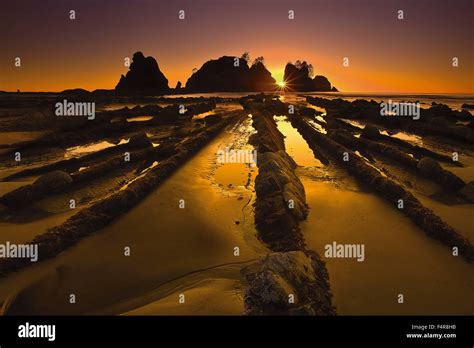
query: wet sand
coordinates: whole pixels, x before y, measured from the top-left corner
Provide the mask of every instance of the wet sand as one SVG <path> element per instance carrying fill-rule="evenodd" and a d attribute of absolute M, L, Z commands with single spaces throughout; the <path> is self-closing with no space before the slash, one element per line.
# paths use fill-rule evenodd
<path fill-rule="evenodd" d="M 54 259 L 29 268 L 0 281 L 0 299 L 4 299 L 25 286 L 31 286 L 22 292 L 19 300 L 10 309 L 11 313 L 47 314 L 69 314 L 99 312 L 103 314 L 117 314 L 126 312 L 148 304 L 147 298 L 139 299 L 153 289 L 158 289 L 161 284 L 194 271 L 225 264 L 239 263 L 254 259 L 263 254 L 266 248 L 256 239 L 251 211 L 245 209 L 253 193 L 241 185 L 230 191 L 216 183 L 211 185 L 217 149 L 228 144 L 236 134 L 228 130 L 203 149 L 139 205 L 99 233 L 84 240 Z M 187 302 L 190 306 L 201 306 L 203 314 L 209 312 L 204 303 L 202 298 L 190 296 Z M 77 296 L 77 303 L 72 305 L 67 302 L 69 292 Z M 116 305 L 134 297 L 133 307 Z M 240 275 L 235 271 L 227 281 L 235 282 Z M 131 256 L 124 256 L 124 247 L 131 247 Z M 179 199 L 185 199 L 185 209 L 179 209 Z M 234 247 L 240 247 L 240 256 L 234 256 Z M 180 291 L 189 290 L 184 282 L 180 287 Z M 244 309 L 239 306 L 239 311 L 225 314 L 240 314 Z M 40 279 L 38 283 L 31 285 L 31 279 Z M 166 309 L 172 311 L 168 302 L 164 301 Z M 197 291 L 215 291 L 205 288 Z M 181 305 L 176 298 L 176 308 Z M 232 312 L 237 306 L 230 306 Z M 237 225 L 236 220 L 243 221 Z"/>
<path fill-rule="evenodd" d="M 307 220 L 300 225 L 309 248 L 318 252 L 327 263 L 334 303 L 338 314 L 345 315 L 448 314 L 471 314 L 474 310 L 474 268 L 459 257 L 452 256 L 448 248 L 429 238 L 410 221 L 385 201 L 359 186 L 350 176 L 331 166 L 321 168 L 302 167 L 298 172 L 305 188 L 307 202 L 310 208 Z M 365 244 L 365 260 L 329 258 L 325 257 L 325 245 L 334 243 Z M 288 122 L 280 120 L 278 126 L 285 136 L 285 146 L 298 154 L 306 154 L 311 151 L 302 137 L 291 129 Z M 470 227 L 468 210 L 472 211 L 471 206 L 461 207 L 452 207 L 451 217 L 448 222 L 458 221 L 452 226 L 461 227 L 466 232 Z M 400 305 L 397 301 L 398 294 L 404 294 L 404 303 Z M 309 163 L 302 158 L 294 157 L 298 164 Z"/>
<path fill-rule="evenodd" d="M 34 140 L 39 138 L 40 137 L 46 133 L 42 131 L 32 131 L 30 132 L 0 132 L 0 145 L 4 145 L 13 144 L 18 142 Z"/>
<path fill-rule="evenodd" d="M 276 116 L 275 119 L 277 122 L 277 126 L 280 132 L 285 135 L 285 144 L 287 153 L 293 158 L 298 165 L 308 167 L 323 167 L 323 164 L 317 159 L 315 157 L 312 150 L 307 146 L 306 142 L 303 138 L 293 126 L 286 120 L 286 116 Z"/>
<path fill-rule="evenodd" d="M 308 203 L 311 208 L 307 221 L 301 225 L 309 247 L 324 255 L 324 245 L 333 243 L 365 244 L 365 261 L 359 262 L 355 259 L 324 258 L 327 263 L 335 304 L 339 314 L 379 314 L 383 315 L 410 314 L 468 314 L 474 312 L 474 268 L 459 257 L 454 257 L 446 247 L 427 237 L 410 221 L 382 200 L 372 194 L 359 191 L 342 190 L 327 182 L 318 182 L 303 178 Z M 400 293 L 404 295 L 405 304 L 397 304 L 397 297 Z"/>
<path fill-rule="evenodd" d="M 240 280 L 240 271 L 243 264 L 232 264 L 194 273 L 165 284 L 145 295 L 143 299 L 150 303 L 125 313 L 123 315 L 240 315 L 244 307 L 242 294 L 243 294 L 242 284 Z"/>
<path fill-rule="evenodd" d="M 256 237 L 253 207 L 255 196 L 253 185 L 259 169 L 240 163 L 216 164 L 216 152 L 225 148 L 252 150 L 247 138 L 254 132 L 250 118 L 224 132 L 199 152 L 137 206 L 101 231 L 85 239 L 56 257 L 0 279 L 0 304 L 8 302 L 7 314 L 56 314 L 195 315 L 242 314 L 244 305 L 240 270 L 251 261 L 267 254 L 268 250 Z M 306 142 L 283 116 L 276 116 L 278 128 L 285 136 L 286 150 L 299 166 L 296 171 L 305 188 L 309 212 L 307 220 L 300 225 L 309 249 L 319 253 L 326 262 L 337 313 L 343 315 L 383 314 L 469 314 L 474 312 L 474 268 L 460 257 L 452 256 L 448 247 L 428 237 L 406 217 L 367 188 L 359 185 L 345 170 L 333 165 L 325 166 L 316 158 Z M 60 224 L 90 202 L 117 190 L 138 175 L 133 169 L 107 174 L 74 191 L 73 196 L 80 203 L 76 211 L 64 209 L 72 193 L 64 192 L 49 196 L 34 204 L 39 215 L 17 216 L 14 222 L 0 222 L 0 241 L 25 242 L 49 228 Z M 395 163 L 376 160 L 374 165 L 406 186 L 424 205 L 432 210 L 462 235 L 474 240 L 471 218 L 474 209 L 472 204 L 446 205 L 433 197 L 441 188 L 428 179 L 409 172 Z M 108 138 L 95 142 L 65 149 L 53 148 L 43 155 L 26 159 L 21 168 L 43 164 L 117 145 Z M 326 258 L 324 245 L 334 243 L 365 244 L 365 260 Z M 466 167 L 443 166 L 468 182 L 473 180 L 474 157 L 463 153 L 460 159 Z M 449 155 L 449 149 L 410 133 L 401 132 L 390 135 Z M 212 111 L 196 115 L 190 123 L 197 126 L 206 115 L 223 113 L 242 108 L 236 103 L 223 103 Z M 23 177 L 18 180 L 0 183 L 0 195 L 33 181 L 37 177 Z M 283 95 L 281 100 L 324 110 L 306 103 L 304 95 Z M 16 166 L 1 169 L 1 178 L 16 171 Z M 146 120 L 147 115 L 132 117 L 129 121 L 138 122 Z M 397 303 L 397 294 L 404 294 L 405 303 Z M 72 292 L 76 297 L 75 305 L 67 302 Z M 158 142 L 165 136 L 160 128 L 157 132 Z M 130 256 L 123 255 L 125 247 L 130 247 Z M 185 302 L 180 304 L 180 294 L 185 294 Z M 239 248 L 240 256 L 234 256 L 235 247 Z M 14 136 L 23 137 L 23 131 Z"/>

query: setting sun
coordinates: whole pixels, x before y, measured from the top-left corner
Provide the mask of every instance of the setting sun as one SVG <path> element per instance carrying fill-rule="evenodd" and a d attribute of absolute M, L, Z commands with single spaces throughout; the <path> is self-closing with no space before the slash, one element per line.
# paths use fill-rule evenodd
<path fill-rule="evenodd" d="M 278 86 L 282 88 L 284 88 L 286 84 L 285 83 L 284 81 L 280 81 L 279 83 L 278 81 Z"/>

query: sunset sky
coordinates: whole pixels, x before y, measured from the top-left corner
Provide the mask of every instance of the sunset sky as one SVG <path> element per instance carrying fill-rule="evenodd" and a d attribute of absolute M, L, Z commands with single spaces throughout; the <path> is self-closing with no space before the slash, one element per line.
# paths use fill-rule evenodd
<path fill-rule="evenodd" d="M 124 57 L 131 57 L 136 50 L 155 57 L 171 88 L 179 80 L 184 84 L 194 68 L 199 68 L 205 61 L 225 55 L 239 56 L 247 50 L 252 58 L 264 56 L 267 67 L 277 80 L 281 80 L 284 67 L 288 61 L 305 60 L 313 64 L 316 74 L 325 75 L 341 92 L 474 93 L 474 40 L 472 20 L 474 0 L 387 0 L 383 1 L 371 0 L 173 0 L 162 1 L 152 0 L 55 0 L 3 0 L 0 11 L 0 90 L 15 91 L 59 91 L 71 88 L 112 89 L 127 69 L 124 65 Z M 459 57 L 459 68 L 452 67 L 452 57 Z M 404 11 L 404 20 L 398 20 L 396 12 L 400 9 Z M 69 10 L 76 10 L 76 20 L 69 20 Z M 288 20 L 288 10 L 295 10 L 295 20 Z M 185 9 L 186 19 L 178 20 L 178 12 Z M 21 57 L 22 67 L 15 67 L 15 57 Z M 350 67 L 343 67 L 343 57 L 349 57 Z"/>

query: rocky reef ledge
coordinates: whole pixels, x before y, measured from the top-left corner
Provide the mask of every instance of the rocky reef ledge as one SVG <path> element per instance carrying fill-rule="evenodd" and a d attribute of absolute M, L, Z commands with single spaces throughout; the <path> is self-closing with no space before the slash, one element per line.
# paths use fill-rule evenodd
<path fill-rule="evenodd" d="M 253 126 L 258 132 L 249 140 L 259 151 L 257 164 L 259 171 L 255 185 L 256 194 L 255 211 L 255 221 L 259 238 L 268 245 L 273 252 L 241 270 L 245 280 L 245 291 L 244 296 L 245 314 L 252 315 L 335 315 L 335 309 L 332 305 L 332 295 L 329 284 L 329 276 L 324 262 L 317 253 L 306 249 L 304 239 L 298 224 L 307 217 L 308 209 L 303 185 L 295 173 L 296 163 L 285 151 L 284 138 L 278 129 L 268 106 L 272 101 L 272 96 L 258 97 L 254 99 L 246 99 L 242 101 L 243 106 L 252 114 Z"/>
<path fill-rule="evenodd" d="M 100 230 L 117 218 L 132 209 L 160 184 L 165 180 L 201 148 L 217 135 L 228 125 L 244 114 L 239 111 L 230 116 L 226 117 L 183 140 L 178 143 L 162 144 L 156 151 L 161 147 L 173 147 L 172 155 L 164 159 L 148 169 L 144 175 L 138 177 L 115 193 L 81 210 L 63 223 L 48 230 L 26 244 L 38 244 L 38 251 L 42 261 L 55 256 L 87 236 Z M 30 260 L 23 258 L 0 259 L 0 277 L 4 277 L 13 271 L 32 264 Z M 42 187 L 43 182 L 35 184 Z"/>
<path fill-rule="evenodd" d="M 350 137 L 347 132 L 331 130 L 327 135 L 320 132 L 309 123 L 300 112 L 289 114 L 287 104 L 279 102 L 279 109 L 290 118 L 293 125 L 308 142 L 309 147 L 321 150 L 335 163 L 346 169 L 348 173 L 389 202 L 394 207 L 398 207 L 402 203 L 404 208 L 397 208 L 402 213 L 409 218 L 429 237 L 437 240 L 452 249 L 457 247 L 460 256 L 470 263 L 474 262 L 474 247 L 469 240 L 458 233 L 431 210 L 424 206 L 411 192 L 395 181 L 387 177 L 357 154 L 352 147 L 354 143 L 363 145 L 368 148 L 368 142 Z M 463 188 L 465 196 L 472 189 L 472 185 L 466 185 L 461 179 L 442 169 L 436 161 L 425 159 L 418 161 L 413 161 L 401 156 L 399 151 L 388 151 L 388 147 L 378 146 L 377 151 L 381 152 L 393 159 L 397 158 L 399 162 L 403 162 L 405 166 L 415 168 L 425 175 L 430 176 L 443 186 L 456 189 Z M 349 157 L 349 161 L 343 160 Z M 373 149 L 375 145 L 370 145 Z"/>

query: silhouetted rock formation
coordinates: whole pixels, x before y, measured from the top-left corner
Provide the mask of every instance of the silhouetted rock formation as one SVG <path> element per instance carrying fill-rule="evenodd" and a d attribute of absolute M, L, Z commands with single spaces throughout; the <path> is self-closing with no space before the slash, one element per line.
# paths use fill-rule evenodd
<path fill-rule="evenodd" d="M 276 86 L 276 81 L 271 77 L 271 73 L 267 70 L 262 62 L 257 62 L 249 68 L 246 60 L 238 57 L 238 66 L 235 67 L 236 57 L 224 56 L 216 60 L 211 60 L 207 62 L 195 73 L 189 78 L 186 84 L 186 92 L 232 92 L 255 91 L 267 91 L 274 90 Z"/>
<path fill-rule="evenodd" d="M 271 74 L 266 68 L 262 62 L 258 62 L 252 65 L 250 69 L 249 82 L 250 87 L 249 91 L 270 91 L 275 89 L 275 85 L 276 83 L 275 79 L 271 75 Z"/>
<path fill-rule="evenodd" d="M 284 80 L 286 84 L 291 90 L 298 91 L 310 91 L 314 90 L 314 86 L 313 81 L 309 76 L 309 70 L 307 66 L 302 66 L 299 68 L 292 64 L 288 63 L 285 68 L 284 75 Z"/>
<path fill-rule="evenodd" d="M 164 75 L 160 70 L 156 61 L 153 57 L 145 57 L 142 52 L 136 52 L 133 56 L 133 60 L 130 66 L 130 70 L 125 76 L 121 76 L 120 80 L 115 89 L 118 93 L 125 94 L 143 94 L 152 95 L 161 94 L 169 92 L 168 81 Z"/>
<path fill-rule="evenodd" d="M 310 76 L 310 69 L 312 69 L 311 65 L 310 65 L 305 62 L 300 63 L 298 61 L 297 64 L 288 63 L 285 68 L 284 75 L 284 80 L 289 90 L 294 91 L 300 92 L 317 91 L 331 91 L 331 84 L 327 78 L 321 75 L 315 76 L 313 80 Z"/>
<path fill-rule="evenodd" d="M 329 81 L 326 77 L 321 75 L 316 75 L 313 80 L 314 84 L 314 88 L 319 91 L 330 91 L 331 89 L 331 85 Z"/>

